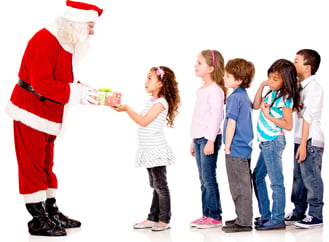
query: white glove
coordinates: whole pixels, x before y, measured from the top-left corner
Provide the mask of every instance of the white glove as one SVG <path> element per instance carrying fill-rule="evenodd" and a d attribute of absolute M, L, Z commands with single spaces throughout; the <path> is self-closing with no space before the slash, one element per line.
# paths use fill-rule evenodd
<path fill-rule="evenodd" d="M 98 104 L 97 100 L 97 96 L 95 92 L 96 90 L 91 87 L 92 86 L 86 85 L 82 85 L 81 96 L 81 104 L 88 105 L 96 105 Z"/>

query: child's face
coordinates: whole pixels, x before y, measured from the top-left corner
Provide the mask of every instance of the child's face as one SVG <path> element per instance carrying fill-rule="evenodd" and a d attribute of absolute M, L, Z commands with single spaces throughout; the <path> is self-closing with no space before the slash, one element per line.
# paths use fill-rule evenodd
<path fill-rule="evenodd" d="M 159 92 L 162 86 L 162 82 L 158 80 L 158 78 L 155 71 L 150 71 L 147 76 L 147 80 L 145 82 L 145 88 L 147 93 L 151 93 L 154 97 L 157 97 L 157 95 Z"/>
<path fill-rule="evenodd" d="M 274 91 L 277 90 L 281 89 L 283 86 L 283 80 L 280 74 L 278 73 L 280 72 L 271 72 L 270 74 L 269 72 L 268 81 L 268 85 L 270 89 Z"/>
<path fill-rule="evenodd" d="M 299 77 L 303 77 L 299 79 L 299 80 L 303 80 L 304 79 L 303 76 L 304 74 L 306 65 L 304 65 L 304 57 L 301 55 L 297 54 L 294 61 L 294 64 L 296 68 L 298 78 Z"/>
<path fill-rule="evenodd" d="M 195 68 L 195 72 L 196 76 L 203 78 L 207 75 L 208 75 L 213 71 L 213 67 L 210 67 L 206 62 L 206 60 L 204 56 L 200 53 L 198 56 L 196 63 L 194 66 Z"/>
<path fill-rule="evenodd" d="M 225 87 L 230 88 L 236 89 L 236 88 L 240 86 L 241 82 L 241 81 L 235 79 L 234 76 L 226 71 L 224 73 L 224 79 Z"/>

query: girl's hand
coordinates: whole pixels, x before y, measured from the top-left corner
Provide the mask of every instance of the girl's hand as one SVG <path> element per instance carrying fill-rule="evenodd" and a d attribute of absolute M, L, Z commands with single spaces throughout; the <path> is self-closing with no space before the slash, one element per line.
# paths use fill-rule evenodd
<path fill-rule="evenodd" d="M 268 86 L 268 80 L 266 80 L 261 83 L 261 84 L 263 87 Z"/>
<path fill-rule="evenodd" d="M 231 154 L 230 149 L 231 148 L 226 148 L 225 146 L 225 153 L 226 155 L 230 155 Z"/>
<path fill-rule="evenodd" d="M 268 118 L 270 115 L 270 105 L 264 102 L 263 101 L 261 108 L 263 113 L 266 118 Z"/>
<path fill-rule="evenodd" d="M 212 155 L 214 152 L 214 142 L 209 140 L 208 140 L 204 148 L 204 154 L 207 155 Z"/>
<path fill-rule="evenodd" d="M 194 148 L 194 144 L 193 140 L 192 140 L 190 148 L 190 152 L 193 158 L 195 155 Z"/>
<path fill-rule="evenodd" d="M 129 106 L 126 105 L 121 105 L 119 106 L 115 107 L 117 106 L 112 106 L 111 108 L 116 111 L 118 112 L 127 111 L 127 107 Z"/>

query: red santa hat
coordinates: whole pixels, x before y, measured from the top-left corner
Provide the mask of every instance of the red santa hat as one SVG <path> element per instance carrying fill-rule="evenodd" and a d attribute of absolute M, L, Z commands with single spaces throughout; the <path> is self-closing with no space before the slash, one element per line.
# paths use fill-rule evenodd
<path fill-rule="evenodd" d="M 67 0 L 66 3 L 66 11 L 64 15 L 65 18 L 71 21 L 80 22 L 96 22 L 98 18 L 102 14 L 103 10 L 98 7 L 97 6 L 90 3 L 93 0 L 83 0 L 75 1 Z"/>

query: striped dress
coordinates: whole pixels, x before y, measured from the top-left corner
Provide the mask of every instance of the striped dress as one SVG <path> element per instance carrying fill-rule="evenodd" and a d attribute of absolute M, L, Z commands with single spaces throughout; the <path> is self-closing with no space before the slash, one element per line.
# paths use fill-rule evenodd
<path fill-rule="evenodd" d="M 261 109 L 259 116 L 257 124 L 257 135 L 258 141 L 271 141 L 273 140 L 281 134 L 284 130 L 266 118 Z M 286 107 L 291 108 L 293 107 L 293 102 L 292 98 L 288 99 L 283 97 L 281 97 L 275 101 L 273 105 L 270 109 L 270 115 L 274 117 L 279 119 L 283 119 L 283 113 L 282 108 Z M 273 101 L 277 95 L 277 91 L 272 91 L 264 100 L 264 102 L 268 104 L 272 104 Z"/>
<path fill-rule="evenodd" d="M 151 97 L 147 102 L 145 107 L 142 113 L 143 116 L 150 110 L 153 105 L 160 103 L 164 106 L 165 110 L 164 110 L 149 124 L 145 127 L 139 126 L 138 130 L 138 134 L 139 146 L 136 156 L 135 163 L 136 167 L 144 167 L 148 168 L 160 166 L 165 166 L 173 164 L 175 160 L 171 147 L 168 144 L 165 137 L 164 130 L 167 115 L 168 111 L 168 104 L 165 98 L 162 97 L 155 100 Z"/>

